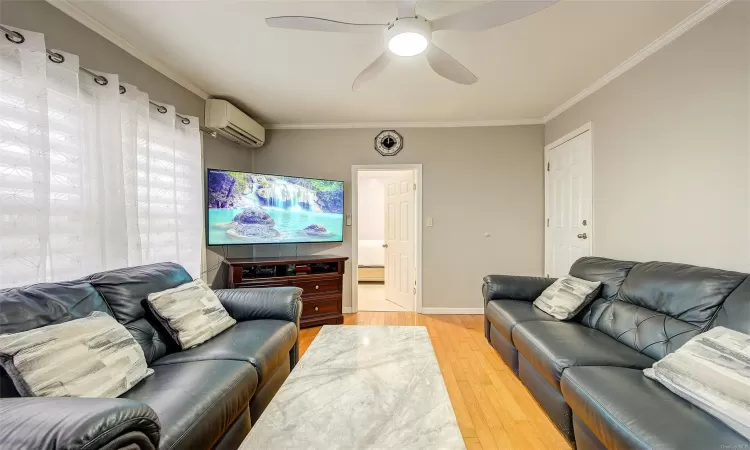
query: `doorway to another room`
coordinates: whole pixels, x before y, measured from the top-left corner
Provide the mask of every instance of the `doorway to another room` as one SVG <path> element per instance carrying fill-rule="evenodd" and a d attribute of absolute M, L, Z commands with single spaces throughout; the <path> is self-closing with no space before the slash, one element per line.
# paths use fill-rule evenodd
<path fill-rule="evenodd" d="M 421 176 L 421 165 L 390 165 L 386 166 L 353 166 L 354 201 L 353 247 L 353 311 L 421 311 L 421 298 L 418 294 L 421 282 L 420 259 L 421 225 L 421 197 L 418 187 Z"/>

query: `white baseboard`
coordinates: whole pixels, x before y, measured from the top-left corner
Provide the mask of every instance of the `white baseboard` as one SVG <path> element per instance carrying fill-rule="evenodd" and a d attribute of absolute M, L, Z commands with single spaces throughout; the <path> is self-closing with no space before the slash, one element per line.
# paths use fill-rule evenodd
<path fill-rule="evenodd" d="M 429 315 L 484 315 L 484 308 L 481 307 L 477 308 L 460 308 L 422 307 L 422 314 Z"/>
<path fill-rule="evenodd" d="M 353 313 L 352 312 L 352 307 L 343 306 L 342 308 L 342 312 L 345 314 Z"/>

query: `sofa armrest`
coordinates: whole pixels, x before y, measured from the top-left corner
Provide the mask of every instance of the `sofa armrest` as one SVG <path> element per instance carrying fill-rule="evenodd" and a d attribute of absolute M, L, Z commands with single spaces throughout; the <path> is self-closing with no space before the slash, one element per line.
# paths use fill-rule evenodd
<path fill-rule="evenodd" d="M 238 321 L 245 321 L 261 319 L 268 319 L 285 320 L 299 324 L 299 319 L 301 311 L 301 299 L 302 289 L 294 287 L 272 287 L 270 288 L 248 288 L 215 290 L 215 293 L 232 318 Z"/>
<path fill-rule="evenodd" d="M 217 296 L 231 317 L 238 321 L 246 321 L 262 319 L 273 319 L 293 322 L 297 328 L 297 339 L 290 353 L 290 369 L 294 368 L 299 359 L 299 333 L 302 308 L 301 296 L 303 291 L 296 287 L 272 287 L 268 288 L 254 288 L 222 289 L 214 291 Z"/>
<path fill-rule="evenodd" d="M 160 424 L 156 414 L 148 405 L 133 400 L 117 398 L 30 397 L 0 399 L 0 440 L 3 448 L 12 449 L 87 449 L 85 450 L 128 448 L 143 450 L 153 450 L 158 448 L 160 436 Z"/>
<path fill-rule="evenodd" d="M 482 289 L 485 305 L 492 300 L 512 300 L 533 301 L 548 287 L 557 279 L 551 278 L 501 275 L 489 275 L 484 277 L 484 281 Z"/>

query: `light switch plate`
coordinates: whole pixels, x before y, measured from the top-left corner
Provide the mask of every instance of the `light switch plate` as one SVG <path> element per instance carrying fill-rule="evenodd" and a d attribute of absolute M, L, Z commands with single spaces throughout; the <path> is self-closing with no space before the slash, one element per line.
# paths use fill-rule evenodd
<path fill-rule="evenodd" d="M 352 216 L 351 214 L 347 214 L 346 217 L 346 225 L 348 226 L 352 226 Z"/>
<path fill-rule="evenodd" d="M 433 218 L 431 217 L 426 217 L 426 226 L 428 227 L 432 227 L 433 225 Z"/>

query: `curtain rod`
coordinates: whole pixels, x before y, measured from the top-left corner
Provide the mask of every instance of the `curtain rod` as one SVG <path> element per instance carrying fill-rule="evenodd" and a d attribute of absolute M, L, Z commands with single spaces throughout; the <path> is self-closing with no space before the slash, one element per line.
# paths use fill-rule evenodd
<path fill-rule="evenodd" d="M 0 25 L 0 28 L 5 34 L 6 39 L 15 44 L 20 44 L 25 42 L 25 37 L 20 33 Z M 105 77 L 94 72 L 84 67 L 79 66 L 79 70 L 93 77 L 94 81 L 99 85 L 104 86 L 108 84 L 109 80 Z M 66 58 L 62 54 L 45 49 L 48 59 L 54 63 L 59 64 L 64 62 Z M 167 110 L 166 106 L 161 105 L 149 100 L 150 104 L 155 107 L 158 112 L 162 114 L 166 114 Z M 203 126 L 199 126 L 199 130 L 209 134 L 215 138 L 217 133 Z M 174 114 L 180 118 L 181 122 L 186 125 L 191 123 L 191 119 L 176 113 Z M 126 88 L 120 84 L 119 89 L 120 94 L 125 94 Z"/>

